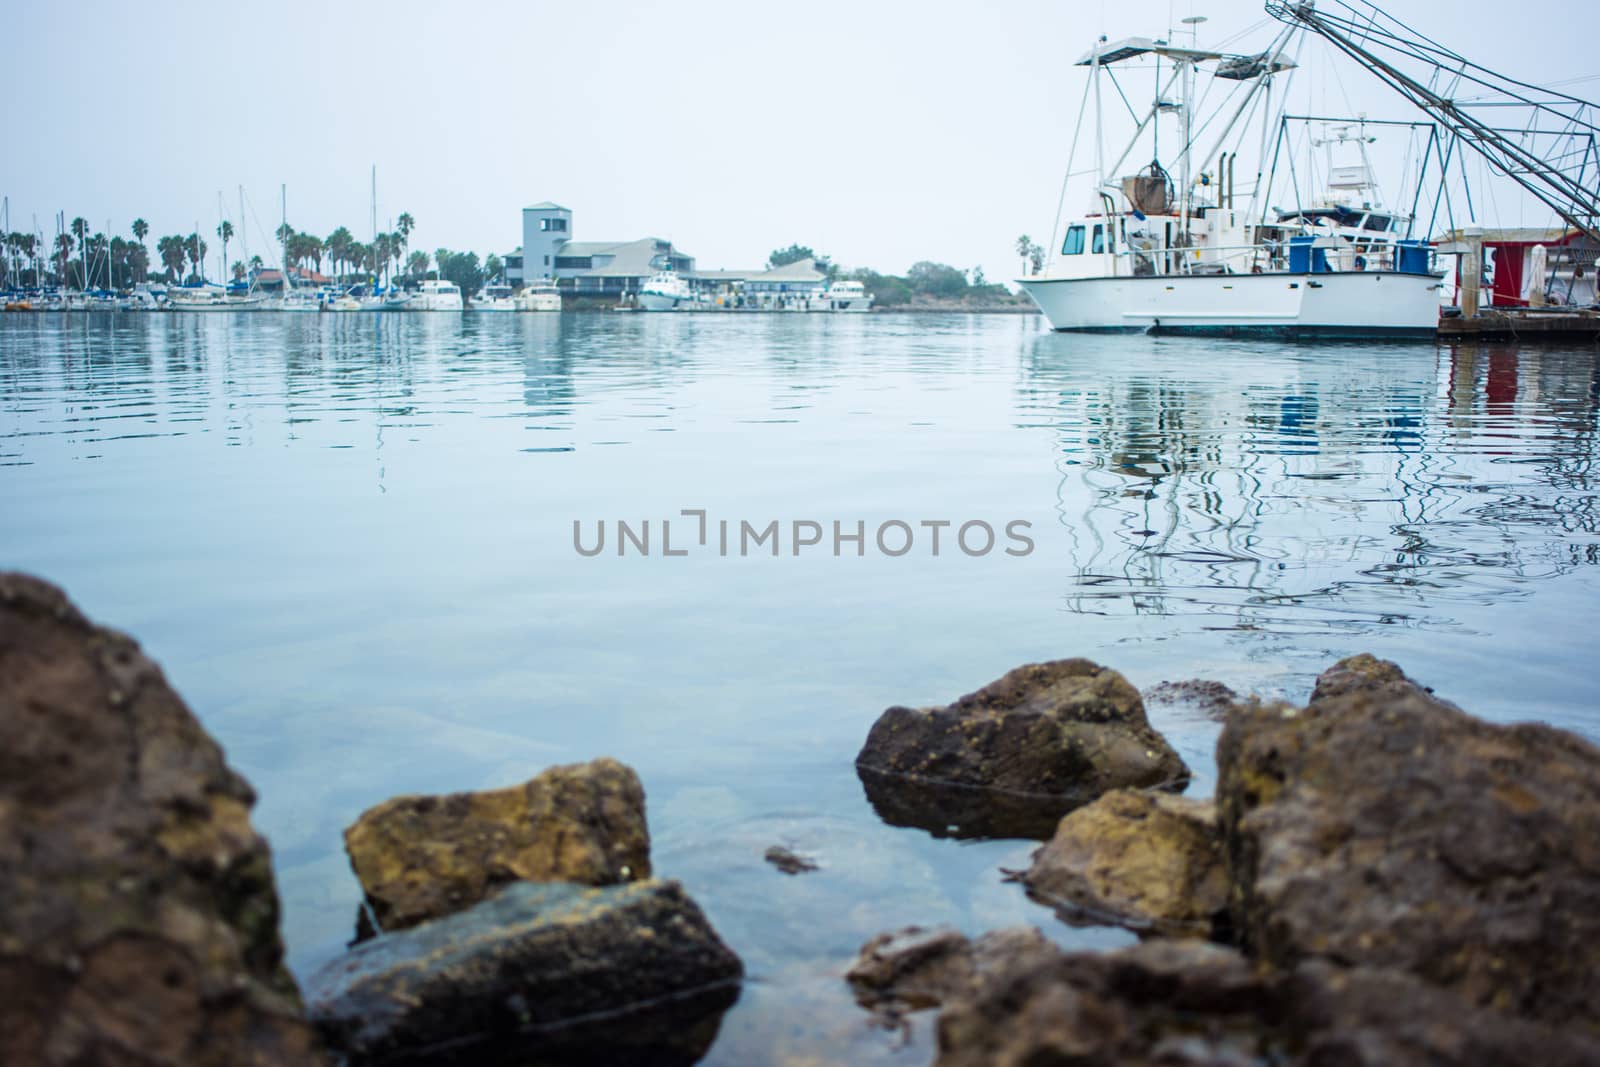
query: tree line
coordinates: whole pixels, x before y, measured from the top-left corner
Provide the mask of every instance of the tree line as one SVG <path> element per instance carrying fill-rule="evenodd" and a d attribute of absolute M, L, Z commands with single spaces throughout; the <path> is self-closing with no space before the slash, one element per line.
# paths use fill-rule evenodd
<path fill-rule="evenodd" d="M 786 248 L 774 250 L 767 260 L 768 270 L 810 258 L 830 281 L 842 278 L 860 281 L 873 296 L 875 306 L 891 307 L 923 302 L 986 304 L 1015 302 L 1017 298 L 1003 285 L 989 282 L 980 266 L 967 271 L 947 264 L 926 260 L 915 263 L 900 275 L 884 273 L 868 268 L 845 270 L 834 264 L 829 257 L 817 254 L 810 246 L 794 244 Z"/>
<path fill-rule="evenodd" d="M 90 232 L 90 223 L 78 216 L 54 241 L 44 245 L 38 235 L 18 232 L 0 235 L 0 287 L 56 286 L 80 290 L 125 288 L 153 280 L 196 283 L 204 278 L 204 264 L 212 245 L 198 232 L 157 236 L 154 261 L 146 241 L 151 229 L 141 217 L 130 224 L 131 239 Z M 416 221 L 410 213 L 400 214 L 394 232 L 377 234 L 371 242 L 359 242 L 348 228 L 341 225 L 325 238 L 297 231 L 285 222 L 276 232 L 286 266 L 292 269 L 312 269 L 321 274 L 326 263 L 335 281 L 349 282 L 381 279 L 386 285 L 398 279 L 444 278 L 458 284 L 469 296 L 503 272 L 501 257 L 491 254 L 481 263 L 475 253 L 458 253 L 442 248 L 431 254 L 408 247 Z M 248 261 L 234 260 L 226 271 L 235 280 L 243 280 L 266 266 L 261 255 L 252 255 Z M 224 219 L 212 233 L 221 242 L 222 262 L 229 263 L 228 248 L 237 236 L 233 223 Z"/>

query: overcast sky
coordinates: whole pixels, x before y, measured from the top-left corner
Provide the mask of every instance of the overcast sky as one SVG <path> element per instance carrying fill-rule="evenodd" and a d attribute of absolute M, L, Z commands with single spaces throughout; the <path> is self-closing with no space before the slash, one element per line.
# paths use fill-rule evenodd
<path fill-rule="evenodd" d="M 898 272 L 924 258 L 1011 278 L 1018 234 L 1048 238 L 1085 73 L 1072 65 L 1097 36 L 1162 35 L 1187 14 L 1207 15 L 1199 44 L 1211 45 L 1260 24 L 1239 46 L 1263 46 L 1273 31 L 1258 0 L 1029 0 L 820 3 L 475 3 L 29 3 L 8 12 L 0 192 L 10 197 L 11 229 L 28 229 L 34 216 L 49 237 L 58 209 L 124 235 L 134 216 L 147 218 L 154 234 L 216 229 L 219 202 L 237 222 L 240 185 L 254 208 L 248 234 L 254 252 L 278 223 L 280 185 L 287 184 L 289 223 L 324 236 L 341 223 L 368 239 L 370 167 L 377 165 L 380 228 L 406 210 L 418 220 L 412 247 L 507 252 L 520 243 L 519 208 L 548 198 L 574 209 L 577 240 L 669 237 L 706 268 L 753 266 L 790 241 L 810 244 L 844 264 Z M 1489 0 L 1391 0 L 1387 9 L 1479 62 L 1540 83 L 1593 74 L 1588 23 L 1564 27 L 1563 4 L 1529 6 L 1526 19 Z M 1307 50 L 1295 88 L 1311 103 L 1407 118 L 1406 103 L 1350 65 L 1331 75 L 1327 46 Z M 1570 90 L 1593 97 L 1594 81 Z"/>

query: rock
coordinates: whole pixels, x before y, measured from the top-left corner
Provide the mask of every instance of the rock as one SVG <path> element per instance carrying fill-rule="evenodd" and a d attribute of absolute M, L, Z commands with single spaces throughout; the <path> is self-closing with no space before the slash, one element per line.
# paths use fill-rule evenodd
<path fill-rule="evenodd" d="M 571 1064 L 692 1064 L 714 1040 L 722 1013 L 737 1000 L 743 967 L 676 882 L 649 881 L 595 889 L 564 883 L 517 883 L 467 911 L 362 943 L 318 972 L 309 982 L 310 1014 L 331 1045 L 354 1063 Z"/>
<path fill-rule="evenodd" d="M 1200 679 L 1191 679 L 1178 682 L 1164 681 L 1144 691 L 1143 698 L 1146 706 L 1155 705 L 1195 709 L 1211 719 L 1218 721 L 1239 698 L 1236 692 L 1223 683 Z"/>
<path fill-rule="evenodd" d="M 368 810 L 344 833 L 346 849 L 379 930 L 394 931 L 471 907 L 507 883 L 518 881 L 572 882 L 596 887 L 650 878 L 651 873 L 643 789 L 634 771 L 612 759 L 599 759 L 586 764 L 553 767 L 520 786 L 474 793 L 397 797 Z M 358 938 L 372 934 L 369 923 L 359 922 Z"/>
<path fill-rule="evenodd" d="M 1357 656 L 1325 673 L 1308 708 L 1248 705 L 1233 712 L 1218 743 L 1218 807 L 1231 882 L 1230 911 L 1244 947 L 1265 962 L 1285 970 L 1310 957 L 1405 971 L 1462 995 L 1468 1003 L 1600 1032 L 1600 990 L 1600 749 L 1566 732 L 1541 725 L 1500 726 L 1478 720 L 1431 696 L 1388 663 Z"/>
<path fill-rule="evenodd" d="M 1058 952 L 1035 928 L 1023 927 L 990 932 L 974 942 L 950 927 L 928 928 L 914 926 L 875 937 L 864 945 L 845 975 L 859 1004 L 873 1013 L 878 1024 L 894 1028 L 907 1013 L 940 1006 L 948 999 L 968 992 L 981 973 L 1017 966 L 1035 957 L 1053 956 Z"/>
<path fill-rule="evenodd" d="M 1318 677 L 1311 699 L 1313 703 L 1358 691 L 1380 691 L 1393 686 L 1406 687 L 1430 694 L 1431 690 L 1416 686 L 1395 663 L 1377 658 L 1367 653 L 1361 653 L 1340 661 Z"/>
<path fill-rule="evenodd" d="M 941 708 L 891 707 L 874 723 L 856 764 L 870 800 L 887 823 L 922 827 L 939 835 L 1048 837 L 1062 814 L 1112 788 L 1126 787 L 1180 789 L 1188 780 L 1188 769 L 1164 739 L 1148 725 L 1139 693 L 1119 674 L 1082 658 L 1019 667 L 985 688 Z"/>
<path fill-rule="evenodd" d="M 1209 936 L 1227 905 L 1228 885 L 1222 844 L 1212 802 L 1171 795 L 1115 790 L 1063 817 L 1052 839 L 1034 854 L 1032 866 L 1020 877 L 1032 898 L 1055 908 L 1065 921 L 1080 924 L 1114 923 L 1142 931 Z"/>
<path fill-rule="evenodd" d="M 1065 953 L 1053 948 L 980 974 L 962 991 L 948 997 L 938 1021 L 938 1067 L 1013 1067 L 1046 1063 L 1069 1063 L 1091 1067 L 1477 1067 L 1510 1064 L 1569 1067 L 1598 1061 L 1600 1042 L 1490 1011 L 1475 1011 L 1462 998 L 1399 973 L 1308 962 L 1289 975 L 1259 971 L 1233 949 L 1201 942 L 1155 940 L 1110 954 Z"/>
<path fill-rule="evenodd" d="M 793 875 L 819 870 L 818 865 L 813 861 L 785 847 L 775 845 L 768 848 L 764 854 L 764 860 L 785 874 Z"/>
<path fill-rule="evenodd" d="M 269 848 L 250 823 L 253 792 L 132 638 L 90 624 L 59 589 L 29 576 L 0 572 L 0 1033 L 0 1064 L 54 1065 L 137 1064 L 141 1067 L 224 1067 L 322 1063 L 314 1032 L 301 1018 L 298 991 L 284 965 Z"/>

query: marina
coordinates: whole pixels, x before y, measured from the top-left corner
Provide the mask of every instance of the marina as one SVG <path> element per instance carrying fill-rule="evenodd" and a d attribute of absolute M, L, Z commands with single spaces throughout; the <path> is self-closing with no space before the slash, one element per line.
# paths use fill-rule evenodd
<path fill-rule="evenodd" d="M 48 106 L 13 108 L 0 199 L 0 918 L 0 1065 L 187 1067 L 1559 1067 L 1600 1064 L 1600 710 L 1591 666 L 1600 605 L 1600 121 L 1586 39 L 1472 0 L 1448 9 L 1355 0 L 1132 0 L 1113 6 L 890 0 L 832 13 L 739 3 L 317 9 L 315 30 L 273 8 L 221 4 L 187 20 L 97 1 L 28 10 L 7 58 L 13 84 L 49 86 Z M 112 103 L 177 100 L 109 122 Z"/>

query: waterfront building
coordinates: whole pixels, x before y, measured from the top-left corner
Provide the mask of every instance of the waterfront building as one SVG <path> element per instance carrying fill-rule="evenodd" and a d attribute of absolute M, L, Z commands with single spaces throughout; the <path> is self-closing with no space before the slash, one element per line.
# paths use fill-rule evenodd
<path fill-rule="evenodd" d="M 580 296 L 621 298 L 634 294 L 653 275 L 666 269 L 690 276 L 694 269 L 694 258 L 676 249 L 670 241 L 652 237 L 626 241 L 574 241 L 573 211 L 548 200 L 522 209 L 522 247 L 504 257 L 507 281 L 514 285 L 524 285 L 540 279 L 554 279 L 563 291 Z"/>

